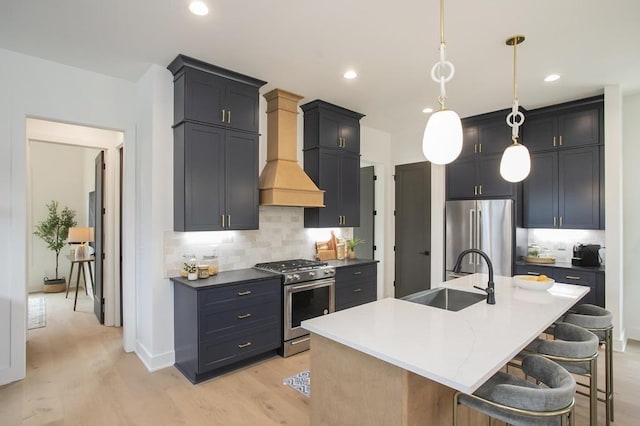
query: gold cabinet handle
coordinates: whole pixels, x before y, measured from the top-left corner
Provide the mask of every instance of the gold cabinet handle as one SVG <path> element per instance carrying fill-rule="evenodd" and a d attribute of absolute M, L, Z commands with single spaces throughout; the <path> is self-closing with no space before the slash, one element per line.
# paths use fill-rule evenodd
<path fill-rule="evenodd" d="M 252 292 L 249 290 L 245 291 L 242 291 L 237 293 L 238 296 L 243 296 L 250 295 Z"/>
<path fill-rule="evenodd" d="M 244 319 L 249 318 L 253 315 L 250 313 L 245 313 L 247 314 L 238 315 L 237 318 L 240 319 Z"/>
<path fill-rule="evenodd" d="M 478 190 L 476 185 L 474 185 L 474 195 L 478 195 Z"/>
<path fill-rule="evenodd" d="M 221 120 L 224 124 L 225 120 L 226 110 L 224 109 L 222 109 L 221 114 Z"/>
<path fill-rule="evenodd" d="M 353 275 L 358 275 L 362 274 L 362 271 L 356 271 L 358 272 L 354 272 Z"/>
<path fill-rule="evenodd" d="M 568 275 L 564 278 L 569 279 L 576 280 L 580 280 L 580 277 L 578 276 L 570 276 Z"/>
<path fill-rule="evenodd" d="M 251 346 L 252 343 L 250 341 L 248 342 L 247 342 L 243 344 L 239 344 L 238 347 L 239 348 L 245 348 Z"/>
<path fill-rule="evenodd" d="M 479 185 L 479 195 L 482 195 L 482 185 Z"/>
<path fill-rule="evenodd" d="M 230 229 L 231 225 L 231 215 L 229 215 L 231 214 L 227 215 L 227 227 L 229 227 Z"/>
<path fill-rule="evenodd" d="M 343 224 L 346 224 L 346 216 L 342 216 L 343 218 Z"/>
<path fill-rule="evenodd" d="M 231 110 L 227 111 L 227 123 L 229 123 L 230 125 L 231 121 L 231 111 L 229 111 Z"/>
<path fill-rule="evenodd" d="M 225 228 L 225 215 L 221 215 L 221 227 L 224 228 Z"/>
<path fill-rule="evenodd" d="M 556 136 L 553 136 L 553 146 L 556 147 Z"/>
<path fill-rule="evenodd" d="M 563 227 L 563 218 L 564 217 L 560 216 L 559 221 L 559 227 Z"/>
<path fill-rule="evenodd" d="M 554 215 L 553 220 L 553 226 L 556 227 L 556 218 Z"/>
<path fill-rule="evenodd" d="M 479 146 L 479 151 L 477 152 L 482 153 L 482 143 L 480 143 Z"/>
<path fill-rule="evenodd" d="M 562 135 L 560 135 L 559 138 L 559 145 L 562 146 L 563 144 Z"/>
<path fill-rule="evenodd" d="M 357 288 L 352 291 L 355 293 L 357 293 L 362 291 L 361 288 Z"/>
<path fill-rule="evenodd" d="M 474 143 L 474 153 L 478 154 L 476 153 L 478 153 L 478 149 L 477 144 L 478 146 L 477 142 L 475 145 Z"/>

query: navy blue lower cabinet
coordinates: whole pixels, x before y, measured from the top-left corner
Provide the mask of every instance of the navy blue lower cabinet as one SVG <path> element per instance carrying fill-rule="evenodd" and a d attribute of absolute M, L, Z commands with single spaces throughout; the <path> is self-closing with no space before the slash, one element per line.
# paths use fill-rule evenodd
<path fill-rule="evenodd" d="M 219 286 L 201 287 L 188 285 L 174 278 L 174 333 L 175 367 L 180 371 L 194 384 L 269 356 L 276 355 L 282 343 L 282 279 L 278 276 L 259 280 L 234 282 Z"/>
<path fill-rule="evenodd" d="M 336 311 L 375 301 L 377 298 L 377 266 L 375 262 L 370 264 L 338 267 L 336 270 L 336 278 L 335 305 Z"/>

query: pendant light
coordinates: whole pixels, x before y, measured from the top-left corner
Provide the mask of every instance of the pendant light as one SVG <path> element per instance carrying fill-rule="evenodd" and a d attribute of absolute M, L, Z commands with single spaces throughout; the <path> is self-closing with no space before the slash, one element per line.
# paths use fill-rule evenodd
<path fill-rule="evenodd" d="M 440 94 L 438 98 L 440 110 L 432 114 L 427 123 L 423 138 L 423 153 L 428 160 L 435 164 L 447 164 L 455 160 L 462 150 L 462 127 L 460 118 L 456 112 L 452 110 L 445 109 L 445 103 L 446 97 L 445 84 L 453 78 L 455 71 L 453 64 L 446 60 L 446 45 L 444 39 L 444 0 L 440 0 L 440 60 L 431 68 L 431 78 L 440 85 Z M 444 74 L 448 71 L 448 75 Z"/>
<path fill-rule="evenodd" d="M 512 110 L 506 117 L 506 122 L 512 129 L 512 144 L 506 148 L 502 156 L 500 166 L 500 173 L 503 178 L 508 181 L 514 183 L 522 181 L 529 175 L 531 164 L 529 152 L 527 148 L 518 142 L 519 127 L 524 123 L 525 118 L 523 113 L 519 109 L 519 101 L 517 95 L 517 62 L 516 49 L 518 44 L 522 43 L 526 38 L 522 35 L 515 35 L 507 40 L 506 45 L 513 46 L 514 52 L 514 64 L 513 68 L 514 72 L 514 95 Z"/>

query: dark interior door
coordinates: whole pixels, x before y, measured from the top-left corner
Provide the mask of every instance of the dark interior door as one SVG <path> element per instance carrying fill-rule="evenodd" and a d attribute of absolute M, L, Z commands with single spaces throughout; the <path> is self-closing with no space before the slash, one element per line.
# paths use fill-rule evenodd
<path fill-rule="evenodd" d="M 422 162 L 396 166 L 395 171 L 395 297 L 401 297 L 430 288 L 431 214 L 431 196 L 430 189 L 431 183 L 430 162 Z"/>
<path fill-rule="evenodd" d="M 94 312 L 101 325 L 104 324 L 104 308 L 103 285 L 104 238 L 104 172 L 105 168 L 104 157 L 104 151 L 101 151 L 95 159 L 95 227 L 94 231 L 95 243 L 95 265 Z"/>
<path fill-rule="evenodd" d="M 354 237 L 360 238 L 364 242 L 356 247 L 356 257 L 364 259 L 374 259 L 374 239 L 375 235 L 374 231 L 375 221 L 375 175 L 373 166 L 360 168 L 360 226 L 353 229 Z"/>

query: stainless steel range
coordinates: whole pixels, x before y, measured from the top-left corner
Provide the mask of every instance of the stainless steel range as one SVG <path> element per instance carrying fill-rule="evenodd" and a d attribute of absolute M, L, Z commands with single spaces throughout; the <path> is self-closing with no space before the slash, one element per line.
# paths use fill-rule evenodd
<path fill-rule="evenodd" d="M 330 266 L 325 262 L 301 259 L 290 260 L 256 264 L 254 268 L 282 274 L 283 278 L 283 342 L 281 350 L 281 354 L 286 357 L 309 349 L 309 333 L 300 326 L 301 321 L 334 312 L 335 308 L 335 268 Z"/>

